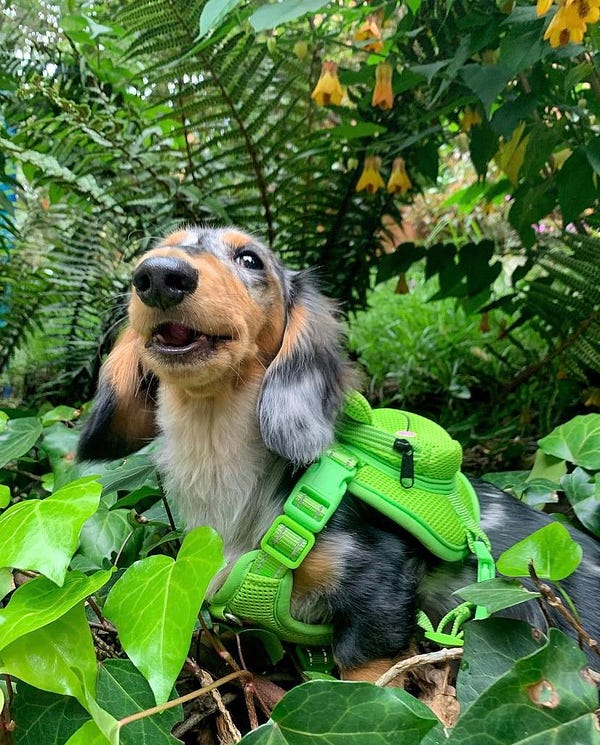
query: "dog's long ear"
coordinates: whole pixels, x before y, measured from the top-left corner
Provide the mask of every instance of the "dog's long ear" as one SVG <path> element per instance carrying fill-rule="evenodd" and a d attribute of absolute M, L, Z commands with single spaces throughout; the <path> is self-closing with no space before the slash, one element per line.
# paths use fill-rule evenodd
<path fill-rule="evenodd" d="M 156 435 L 155 406 L 156 380 L 150 373 L 145 374 L 139 359 L 139 342 L 134 331 L 129 327 L 122 334 L 101 368 L 98 388 L 93 401 L 90 415 L 83 427 L 78 445 L 77 456 L 78 460 L 101 460 L 118 458 L 135 451 L 151 440 Z"/>
<path fill-rule="evenodd" d="M 286 277 L 288 282 L 289 302 L 287 323 L 280 350 L 266 372 L 258 408 L 260 432 L 267 447 L 296 465 L 305 465 L 315 460 L 333 440 L 335 419 L 342 404 L 344 391 L 353 382 L 350 367 L 342 351 L 342 329 L 336 317 L 334 304 L 318 291 L 308 272 L 287 272 Z"/>

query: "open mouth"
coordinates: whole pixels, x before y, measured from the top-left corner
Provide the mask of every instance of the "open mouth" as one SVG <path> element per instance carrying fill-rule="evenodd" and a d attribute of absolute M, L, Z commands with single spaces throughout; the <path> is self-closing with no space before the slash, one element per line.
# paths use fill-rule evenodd
<path fill-rule="evenodd" d="M 165 322 L 153 330 L 151 339 L 146 346 L 162 354 L 171 355 L 182 355 L 190 353 L 195 353 L 205 357 L 214 351 L 219 343 L 230 341 L 230 337 L 214 336 L 208 335 L 177 322 Z"/>

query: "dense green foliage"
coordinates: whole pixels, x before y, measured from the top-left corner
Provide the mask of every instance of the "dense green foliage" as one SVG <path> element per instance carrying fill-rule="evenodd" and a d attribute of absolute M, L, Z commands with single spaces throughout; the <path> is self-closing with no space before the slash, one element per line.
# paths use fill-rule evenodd
<path fill-rule="evenodd" d="M 225 656 L 235 671 L 222 684 L 236 680 L 253 686 L 246 693 L 247 705 L 253 709 L 251 690 L 256 691 L 258 705 L 267 712 L 285 691 L 261 676 L 283 657 L 281 643 L 268 632 L 222 628 L 202 631 L 196 620 L 209 581 L 222 566 L 221 539 L 208 527 L 197 528 L 183 536 L 162 498 L 149 447 L 135 455 L 103 466 L 100 477 L 73 463 L 75 410 L 62 407 L 32 416 L 0 416 L 0 506 L 7 507 L 0 516 L 1 567 L 0 572 L 0 669 L 11 687 L 0 686 L 0 699 L 11 696 L 4 723 L 15 721 L 14 743 L 69 745 L 146 742 L 158 745 L 178 742 L 169 732 L 178 721 L 182 735 L 204 720 L 193 707 L 182 712 L 180 700 L 169 714 L 153 714 L 153 708 L 210 682 L 188 653 L 218 675 L 222 665 L 209 647 L 231 650 Z M 585 659 L 574 643 L 554 629 L 547 639 L 534 639 L 528 626 L 494 620 L 469 624 L 464 655 L 465 663 L 458 681 L 458 697 L 464 709 L 450 740 L 513 743 L 554 730 L 565 744 L 576 730 L 591 745 L 599 740 L 592 713 L 598 701 L 594 686 L 579 674 Z M 396 743 L 398 738 L 423 745 L 435 742 L 442 728 L 428 708 L 408 693 L 361 684 L 315 681 L 290 691 L 273 710 L 271 722 L 247 736 L 247 742 L 270 742 L 275 728 L 286 743 L 303 742 L 299 730 L 308 738 L 342 735 L 350 742 Z M 598 497 L 600 415 L 587 415 L 558 428 L 542 440 L 533 472 L 505 475 L 505 482 L 534 504 L 555 500 L 559 490 L 591 533 L 600 534 L 600 501 Z M 581 549 L 557 521 L 506 552 L 497 566 L 508 577 L 525 576 L 532 556 L 540 578 L 558 583 L 581 562 Z M 500 578 L 462 589 L 462 597 L 497 610 L 539 597 Z M 540 717 L 536 697 L 553 692 L 561 699 L 549 717 Z M 505 704 L 504 713 L 489 719 L 499 696 Z M 230 736 L 247 725 L 241 720 L 225 726 Z M 519 726 L 513 730 L 513 705 L 522 706 Z M 194 685 L 179 673 L 183 664 L 197 679 Z M 101 654 L 114 658 L 97 665 L 93 642 Z M 543 678 L 549 691 L 534 688 Z M 251 658 L 257 667 L 245 668 Z"/>
<path fill-rule="evenodd" d="M 294 266 L 316 266 L 326 289 L 348 310 L 351 349 L 365 368 L 373 399 L 408 402 L 441 419 L 465 443 L 481 442 L 488 452 L 499 433 L 518 451 L 576 411 L 598 405 L 600 248 L 598 205 L 600 161 L 597 0 L 590 0 L 577 23 L 589 25 L 584 41 L 551 47 L 543 35 L 564 13 L 567 4 L 540 18 L 530 0 L 420 0 L 368 2 L 222 0 L 0 1 L 0 373 L 2 382 L 19 378 L 23 405 L 0 415 L 0 743 L 70 745 L 236 741 L 260 720 L 266 723 L 243 738 L 247 743 L 330 741 L 435 745 L 446 740 L 442 726 L 423 703 L 404 691 L 325 679 L 298 685 L 300 673 L 284 660 L 280 642 L 265 631 L 213 628 L 200 608 L 209 582 L 222 565 L 220 538 L 208 527 L 186 535 L 161 493 L 150 446 L 127 459 L 86 469 L 73 463 L 78 429 L 100 365 L 125 315 L 131 261 L 161 236 L 184 222 L 235 224 L 254 232 Z M 598 743 L 596 690 L 581 672 L 585 657 L 556 630 L 535 640 L 528 626 L 494 620 L 469 624 L 457 692 L 462 709 L 449 743 Z M 533 469 L 486 476 L 533 506 L 560 505 L 591 534 L 600 535 L 599 414 L 587 414 L 558 427 L 540 442 Z M 505 554 L 500 566 L 506 576 L 523 576 L 530 556 L 540 557 L 539 576 L 558 583 L 582 558 L 556 522 Z M 463 589 L 464 597 L 496 609 L 535 599 L 514 583 L 500 579 Z M 203 694 L 198 705 L 173 699 L 211 684 L 209 670 L 228 689 Z M 340 77 L 326 98 L 318 80 L 325 61 Z M 393 88 L 374 90 L 383 65 Z"/>
<path fill-rule="evenodd" d="M 597 202 L 598 137 L 593 134 L 600 104 L 594 46 L 552 49 L 540 36 L 549 19 L 538 19 L 529 5 L 416 2 L 349 6 L 320 2 L 258 6 L 253 2 L 218 3 L 144 0 L 122 3 L 57 6 L 35 0 L 5 6 L 0 29 L 3 182 L 18 195 L 15 203 L 4 200 L 0 284 L 8 293 L 0 328 L 0 369 L 23 364 L 23 350 L 33 348 L 35 375 L 24 391 L 41 397 L 68 391 L 74 403 L 89 398 L 100 360 L 122 318 L 128 261 L 161 234 L 182 222 L 233 223 L 254 231 L 295 265 L 317 265 L 326 288 L 350 309 L 364 305 L 376 266 L 380 278 L 408 271 L 414 261 L 426 256 L 427 276 L 440 276 L 439 297 L 455 297 L 469 311 L 509 305 L 514 325 L 531 324 L 548 344 L 543 360 L 556 360 L 583 381 L 598 367 L 598 243 L 592 214 Z M 494 214 L 508 201 L 509 241 L 484 220 L 474 233 L 457 224 L 449 240 L 439 244 L 427 236 L 413 244 L 402 241 L 395 228 L 419 189 L 429 194 L 440 178 L 448 182 L 447 159 L 455 146 L 468 149 L 477 178 L 453 197 L 459 211 Z M 399 194 L 356 192 L 366 155 L 381 159 L 384 176 L 401 155 L 414 188 Z M 336 60 L 346 95 L 342 105 L 318 108 L 309 96 L 325 59 Z M 385 59 L 394 67 L 392 109 L 371 105 L 376 65 Z M 367 52 L 367 41 L 351 42 L 357 29 L 374 12 L 384 32 L 377 52 Z M 559 218 L 576 236 L 538 245 Z M 554 305 L 566 296 L 570 299 L 557 317 Z M 431 237 L 439 233 L 435 218 L 429 220 Z"/>

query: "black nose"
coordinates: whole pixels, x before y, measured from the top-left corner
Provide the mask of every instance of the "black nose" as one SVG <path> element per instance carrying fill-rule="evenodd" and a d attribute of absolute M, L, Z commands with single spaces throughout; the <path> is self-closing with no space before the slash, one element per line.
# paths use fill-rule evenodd
<path fill-rule="evenodd" d="M 185 261 L 177 258 L 157 256 L 144 260 L 134 271 L 132 282 L 138 295 L 144 304 L 165 310 L 180 303 L 186 295 L 190 294 L 196 289 L 198 281 L 198 271 Z"/>

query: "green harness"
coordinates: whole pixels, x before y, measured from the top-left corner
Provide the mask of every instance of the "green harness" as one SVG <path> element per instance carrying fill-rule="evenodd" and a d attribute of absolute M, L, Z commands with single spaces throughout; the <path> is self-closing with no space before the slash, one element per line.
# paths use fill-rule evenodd
<path fill-rule="evenodd" d="M 347 397 L 343 415 L 336 430 L 337 442 L 315 463 L 309 467 L 295 485 L 283 508 L 283 514 L 277 517 L 261 541 L 260 549 L 249 552 L 238 559 L 224 584 L 214 597 L 209 610 L 214 618 L 224 620 L 233 618 L 261 626 L 273 632 L 282 640 L 310 647 L 330 645 L 332 637 L 332 626 L 304 623 L 293 618 L 290 611 L 294 569 L 298 568 L 314 545 L 315 535 L 321 532 L 348 491 L 384 514 L 412 534 L 434 555 L 448 562 L 460 561 L 472 552 L 478 559 L 478 581 L 493 578 L 494 569 L 489 540 L 479 526 L 479 505 L 474 489 L 461 471 L 462 447 L 439 425 L 419 415 L 392 409 L 372 409 L 362 394 L 353 393 Z M 445 616 L 435 629 L 425 614 L 419 612 L 417 621 L 425 630 L 426 637 L 442 645 L 462 645 L 462 625 L 469 617 L 484 618 L 488 615 L 485 608 L 462 602 Z"/>

